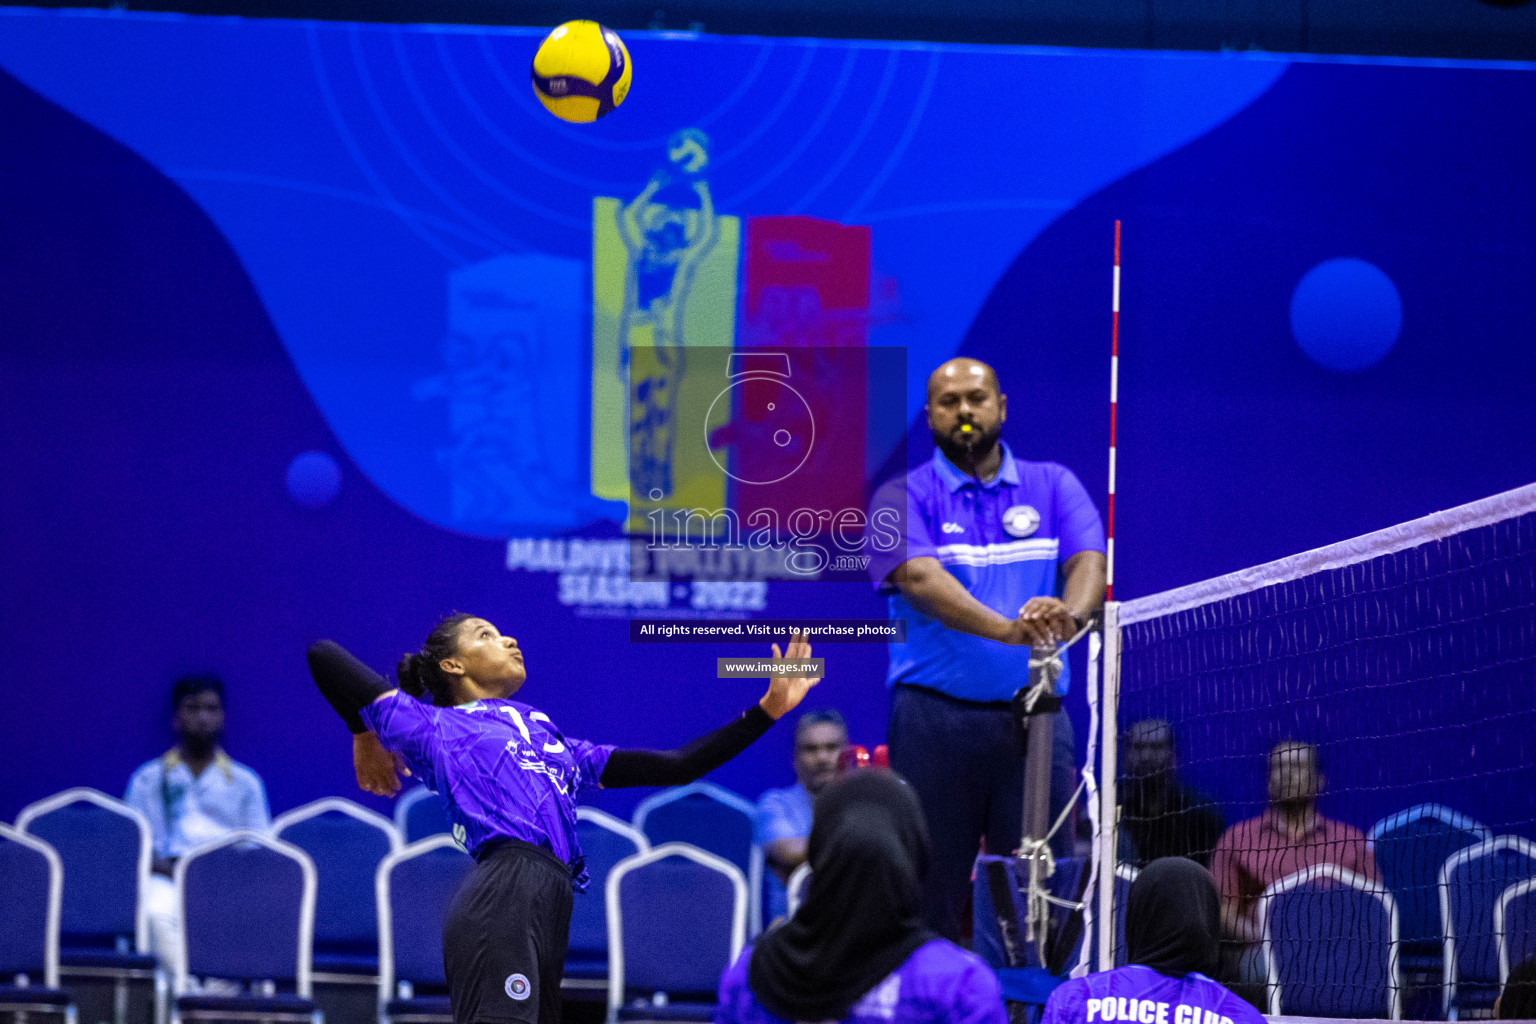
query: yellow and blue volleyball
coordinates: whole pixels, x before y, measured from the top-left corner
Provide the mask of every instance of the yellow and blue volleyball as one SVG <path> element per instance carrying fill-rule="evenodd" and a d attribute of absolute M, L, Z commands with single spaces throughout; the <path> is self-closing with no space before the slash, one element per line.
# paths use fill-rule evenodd
<path fill-rule="evenodd" d="M 632 72 L 629 52 L 616 33 L 594 21 L 579 20 L 564 23 L 553 30 L 539 46 L 532 63 L 532 84 L 537 97 L 551 113 L 566 121 L 580 123 L 592 122 L 606 115 L 623 102 L 630 87 Z"/>

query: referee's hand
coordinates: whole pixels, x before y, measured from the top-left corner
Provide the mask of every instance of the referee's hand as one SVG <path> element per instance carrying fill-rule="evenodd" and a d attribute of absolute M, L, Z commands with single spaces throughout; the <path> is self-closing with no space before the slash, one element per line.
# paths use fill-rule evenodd
<path fill-rule="evenodd" d="M 1066 604 L 1056 597 L 1037 596 L 1029 600 L 1022 608 L 1016 624 L 1024 642 L 1029 644 L 1044 643 L 1058 644 L 1071 638 L 1077 632 L 1077 624 Z"/>
<path fill-rule="evenodd" d="M 769 691 L 758 703 L 770 717 L 777 719 L 795 708 L 802 701 L 809 690 L 821 681 L 819 677 L 772 677 L 770 681 Z M 770 646 L 774 660 L 792 659 L 797 660 L 812 658 L 812 649 L 804 633 L 794 633 L 782 654 L 777 643 Z"/>

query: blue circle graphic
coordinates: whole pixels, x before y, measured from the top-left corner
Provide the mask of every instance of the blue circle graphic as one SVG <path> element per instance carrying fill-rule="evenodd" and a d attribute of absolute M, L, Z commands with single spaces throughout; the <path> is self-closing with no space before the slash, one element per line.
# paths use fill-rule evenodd
<path fill-rule="evenodd" d="M 1317 264 L 1298 283 L 1291 299 L 1290 317 L 1293 334 L 1304 353 L 1314 362 L 1327 369 L 1345 373 L 1358 372 L 1376 365 L 1394 347 L 1402 326 L 1402 302 L 1396 287 L 1385 273 L 1369 261 L 1353 258 L 1336 258 Z"/>
<path fill-rule="evenodd" d="M 285 478 L 287 491 L 292 499 L 299 504 L 309 508 L 320 508 L 330 503 L 336 496 L 340 489 L 341 473 L 338 464 L 330 455 L 317 451 L 306 451 L 294 457 L 287 467 Z"/>

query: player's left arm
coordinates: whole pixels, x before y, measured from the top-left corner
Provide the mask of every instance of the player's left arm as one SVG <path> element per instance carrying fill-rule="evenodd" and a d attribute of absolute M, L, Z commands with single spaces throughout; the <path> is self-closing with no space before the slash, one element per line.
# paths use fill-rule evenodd
<path fill-rule="evenodd" d="M 767 731 L 773 722 L 797 707 L 811 688 L 820 682 L 820 677 L 773 677 L 767 692 L 759 702 L 731 722 L 680 748 L 666 751 L 631 749 L 613 750 L 602 771 L 599 782 L 606 788 L 683 785 L 692 782 L 729 761 Z M 811 647 L 803 634 L 795 634 L 782 654 L 777 644 L 771 645 L 774 659 L 801 660 L 811 658 Z"/>
<path fill-rule="evenodd" d="M 399 793 L 401 786 L 400 776 L 411 776 L 412 773 L 403 756 L 384 747 L 377 734 L 371 731 L 354 734 L 352 752 L 355 775 L 360 789 L 378 796 L 392 797 Z"/>
<path fill-rule="evenodd" d="M 306 655 L 311 674 L 318 688 L 353 735 L 352 753 L 355 773 L 359 787 L 377 796 L 394 796 L 401 789 L 400 774 L 411 775 L 402 756 L 385 748 L 376 733 L 368 729 L 361 716 L 364 707 L 396 689 L 338 644 L 327 640 L 310 645 Z"/>

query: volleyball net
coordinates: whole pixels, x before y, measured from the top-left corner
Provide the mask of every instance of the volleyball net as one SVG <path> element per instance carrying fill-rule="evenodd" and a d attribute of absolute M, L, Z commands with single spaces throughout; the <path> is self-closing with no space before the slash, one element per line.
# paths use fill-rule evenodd
<path fill-rule="evenodd" d="M 1094 925 L 1098 963 L 1123 962 L 1124 892 L 1137 869 L 1158 856 L 1191 856 L 1212 868 L 1224 901 L 1223 981 L 1246 988 L 1270 1013 L 1309 1016 L 1476 1016 L 1490 1008 L 1503 974 L 1536 953 L 1536 571 L 1536 484 L 1372 534 L 1205 582 L 1106 607 L 1097 781 L 1103 796 L 1096 846 L 1098 912 Z"/>

